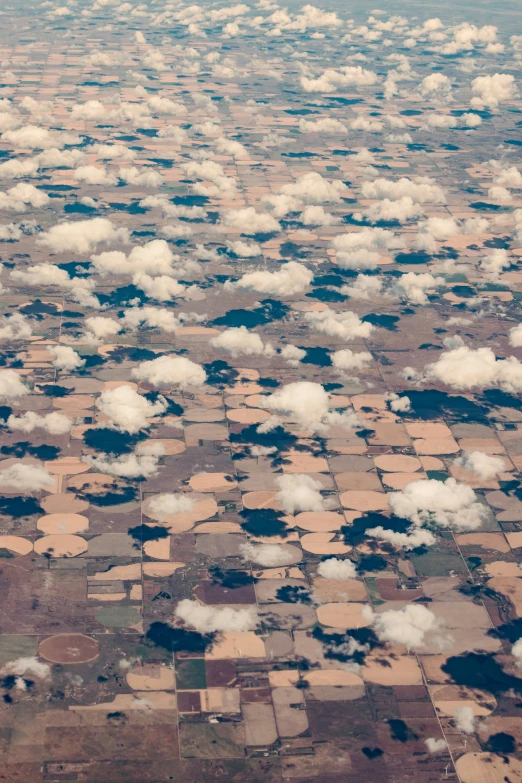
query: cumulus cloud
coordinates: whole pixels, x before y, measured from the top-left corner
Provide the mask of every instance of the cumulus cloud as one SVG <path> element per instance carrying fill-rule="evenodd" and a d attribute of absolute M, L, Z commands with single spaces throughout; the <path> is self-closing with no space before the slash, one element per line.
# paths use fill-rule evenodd
<path fill-rule="evenodd" d="M 346 193 L 348 189 L 344 182 L 340 180 L 329 181 L 322 177 L 320 173 L 316 172 L 310 172 L 298 178 L 295 183 L 289 183 L 281 187 L 279 192 L 284 195 L 292 197 L 298 200 L 304 204 L 316 205 L 326 203 L 338 204 L 342 202 L 342 195 Z"/>
<path fill-rule="evenodd" d="M 99 316 L 85 318 L 85 324 L 87 328 L 83 338 L 86 342 L 96 344 L 105 341 L 109 338 L 114 336 L 121 331 L 121 324 L 107 317 Z"/>
<path fill-rule="evenodd" d="M 477 475 L 481 480 L 488 480 L 505 471 L 505 467 L 504 460 L 500 457 L 484 453 L 480 451 L 474 451 L 472 452 L 466 452 L 460 457 L 454 460 L 454 464 L 473 474 Z"/>
<path fill-rule="evenodd" d="M 302 293 L 307 289 L 313 279 L 314 274 L 301 263 L 290 261 L 275 272 L 263 271 L 256 271 L 245 274 L 233 285 L 236 287 L 261 293 L 280 296 L 291 296 Z"/>
<path fill-rule="evenodd" d="M 227 177 L 222 166 L 216 161 L 206 160 L 201 163 L 193 161 L 181 165 L 189 177 L 196 178 L 211 183 L 210 185 L 204 185 L 200 183 L 194 186 L 194 192 L 205 196 L 232 199 L 236 196 L 236 183 L 233 177 Z M 246 210 L 240 210 L 241 213 Z"/>
<path fill-rule="evenodd" d="M 244 560 L 254 562 L 266 567 L 276 567 L 289 564 L 289 560 L 288 551 L 283 548 L 283 546 L 275 544 L 260 544 L 258 545 L 247 542 L 241 546 L 241 554 Z"/>
<path fill-rule="evenodd" d="M 419 91 L 423 97 L 435 98 L 446 102 L 450 97 L 452 92 L 451 83 L 447 76 L 439 72 L 434 72 L 425 77 L 419 86 Z"/>
<path fill-rule="evenodd" d="M 258 355 L 271 356 L 275 353 L 273 347 L 268 343 L 264 344 L 258 334 L 249 331 L 245 326 L 228 328 L 218 336 L 211 339 L 209 344 L 214 347 L 222 350 L 234 357 L 242 355 Z"/>
<path fill-rule="evenodd" d="M 146 381 L 155 386 L 164 386 L 179 385 L 182 389 L 193 385 L 199 386 L 204 384 L 207 377 L 203 368 L 185 357 L 169 356 L 164 355 L 152 360 L 139 363 L 132 371 L 132 376 L 136 379 Z"/>
<path fill-rule="evenodd" d="M 39 679 L 45 680 L 49 678 L 51 674 L 51 668 L 49 664 L 44 663 L 35 657 L 21 657 L 8 662 L 1 669 L 1 674 L 8 674 L 20 676 L 30 675 Z"/>
<path fill-rule="evenodd" d="M 496 73 L 492 75 L 481 76 L 474 79 L 471 86 L 473 95 L 471 102 L 472 107 L 480 108 L 484 107 L 491 108 L 498 108 L 499 104 L 515 98 L 518 94 L 514 76 L 510 74 L 504 74 Z"/>
<path fill-rule="evenodd" d="M 14 146 L 21 149 L 35 149 L 62 148 L 66 145 L 73 145 L 81 143 L 81 137 L 71 134 L 60 132 L 51 132 L 47 129 L 33 125 L 28 125 L 20 128 L 6 131 L 1 136 L 2 140 L 10 143 Z"/>
<path fill-rule="evenodd" d="M 305 314 L 304 318 L 312 327 L 318 331 L 341 340 L 368 339 L 375 328 L 372 324 L 362 321 L 357 314 L 351 311 L 346 311 L 337 313 L 327 308 L 325 310 L 319 311 L 312 311 Z"/>
<path fill-rule="evenodd" d="M 170 276 L 174 274 L 173 264 L 176 258 L 165 240 L 153 240 L 142 246 L 135 246 L 127 257 L 122 251 L 108 251 L 91 257 L 92 262 L 98 272 L 104 277 L 108 274 L 117 275 L 134 275 L 138 273 L 142 273 L 153 276 L 160 275 Z"/>
<path fill-rule="evenodd" d="M 181 296 L 186 290 L 186 286 L 180 283 L 176 280 L 166 275 L 161 275 L 153 277 L 145 273 L 141 272 L 134 275 L 133 280 L 133 284 L 138 288 L 144 291 L 147 296 L 158 301 L 171 301 L 175 298 Z"/>
<path fill-rule="evenodd" d="M 365 606 L 362 611 L 363 617 L 372 621 L 373 628 L 380 641 L 393 645 L 404 645 L 409 651 L 422 648 L 427 641 L 437 642 L 442 650 L 449 638 L 444 633 L 442 622 L 428 609 L 421 605 L 410 604 L 399 610 L 389 610 L 376 615 L 369 606 Z"/>
<path fill-rule="evenodd" d="M 513 645 L 511 649 L 511 654 L 515 659 L 515 664 L 518 668 L 522 668 L 522 638 L 516 641 Z"/>
<path fill-rule="evenodd" d="M 194 501 L 189 497 L 185 495 L 178 495 L 170 493 L 164 493 L 153 497 L 149 505 L 150 510 L 154 516 L 153 518 L 163 521 L 169 516 L 174 514 L 190 512 L 194 506 Z"/>
<path fill-rule="evenodd" d="M 395 547 L 410 550 L 423 546 L 432 546 L 436 540 L 433 534 L 429 531 L 412 526 L 407 532 L 402 533 L 387 529 L 377 525 L 375 528 L 367 529 L 364 534 L 389 543 Z"/>
<path fill-rule="evenodd" d="M 78 353 L 69 346 L 61 345 L 54 346 L 49 346 L 48 350 L 52 357 L 52 363 L 57 369 L 62 370 L 71 371 L 85 365 L 85 360 L 80 357 Z"/>
<path fill-rule="evenodd" d="M 16 462 L 5 468 L 0 470 L 0 487 L 6 487 L 24 492 L 35 492 L 47 489 L 50 490 L 55 486 L 55 479 L 41 464 L 29 464 L 21 462 Z"/>
<path fill-rule="evenodd" d="M 344 66 L 338 70 L 330 69 L 325 70 L 319 78 L 313 79 L 303 76 L 300 79 L 301 86 L 305 92 L 331 93 L 336 91 L 338 87 L 363 86 L 369 86 L 374 84 L 378 81 L 378 77 L 374 72 L 362 68 L 362 66 Z"/>
<path fill-rule="evenodd" d="M 206 606 L 196 600 L 184 599 L 177 604 L 175 611 L 175 617 L 183 621 L 188 626 L 203 634 L 219 632 L 225 633 L 230 632 L 241 633 L 253 630 L 257 627 L 259 621 L 255 607 L 251 606 L 237 609 L 232 607 Z"/>
<path fill-rule="evenodd" d="M 82 457 L 82 461 L 88 464 L 93 468 L 98 471 L 126 479 L 149 478 L 157 474 L 159 458 L 166 453 L 163 444 L 152 441 L 142 445 L 139 451 L 114 458 L 109 455 L 101 453 L 95 456 L 87 455 Z"/>
<path fill-rule="evenodd" d="M 322 577 L 328 579 L 343 580 L 356 578 L 357 574 L 355 565 L 351 560 L 332 557 L 320 562 L 317 570 L 317 574 Z"/>
<path fill-rule="evenodd" d="M 422 204 L 426 203 L 441 204 L 446 204 L 446 197 L 443 189 L 432 179 L 428 177 L 415 177 L 412 179 L 403 177 L 396 181 L 390 180 L 383 178 L 378 178 L 371 182 L 365 182 L 361 187 L 362 194 L 365 198 L 378 199 L 388 199 L 392 201 L 399 201 L 405 197 L 409 197 Z"/>
<path fill-rule="evenodd" d="M 410 196 L 405 196 L 397 200 L 391 200 L 386 198 L 371 205 L 366 209 L 364 213 L 358 212 L 353 214 L 354 219 L 361 222 L 365 220 L 370 223 L 387 222 L 395 222 L 404 223 L 422 215 L 424 211 L 420 203 L 414 202 Z"/>
<path fill-rule="evenodd" d="M 425 304 L 428 300 L 426 292 L 437 288 L 445 284 L 445 279 L 441 277 L 435 278 L 431 273 L 417 273 L 410 272 L 404 274 L 399 278 L 394 286 L 390 289 L 389 294 L 409 301 L 415 304 Z"/>
<path fill-rule="evenodd" d="M 427 738 L 425 741 L 426 746 L 429 753 L 434 755 L 443 753 L 447 751 L 448 746 L 447 741 L 441 738 L 440 739 L 432 738 Z"/>
<path fill-rule="evenodd" d="M 276 494 L 276 498 L 280 505 L 282 510 L 289 514 L 294 514 L 297 512 L 316 511 L 320 511 L 324 510 L 325 506 L 324 500 L 320 492 L 322 484 L 306 474 L 287 474 L 276 478 L 276 483 L 279 489 Z"/>
<path fill-rule="evenodd" d="M 404 248 L 404 241 L 395 235 L 393 231 L 381 228 L 365 228 L 360 231 L 339 235 L 333 239 L 332 244 L 336 252 L 337 263 L 341 268 L 354 270 L 363 269 L 372 269 L 377 266 L 384 251 Z"/>
<path fill-rule="evenodd" d="M 341 293 L 348 296 L 353 299 L 368 300 L 380 295 L 382 287 L 382 281 L 377 277 L 361 274 L 360 273 L 351 285 L 345 285 L 340 288 Z"/>
<path fill-rule="evenodd" d="M 457 730 L 466 734 L 474 734 L 476 729 L 476 722 L 474 710 L 471 706 L 463 706 L 461 707 L 456 707 L 453 712 L 453 717 Z"/>
<path fill-rule="evenodd" d="M 133 434 L 137 433 L 143 428 L 147 427 L 149 418 L 164 413 L 167 408 L 167 404 L 163 397 L 153 402 L 137 393 L 131 386 L 123 385 L 112 389 L 104 390 L 96 401 L 96 407 L 109 421 L 110 426 L 121 431 Z"/>
<path fill-rule="evenodd" d="M 27 386 L 24 385 L 19 375 L 15 370 L 8 369 L 6 370 L 0 370 L 0 399 L 6 400 L 13 399 L 29 394 L 29 390 Z"/>
<path fill-rule="evenodd" d="M 263 406 L 277 415 L 263 423 L 257 430 L 262 431 L 268 431 L 285 419 L 296 422 L 303 430 L 321 433 L 327 432 L 329 427 L 334 426 L 349 428 L 358 425 L 358 419 L 353 411 L 347 411 L 341 414 L 334 410 L 335 401 L 321 384 L 305 381 L 288 384 L 267 397 L 263 401 Z"/>
<path fill-rule="evenodd" d="M 367 364 L 373 361 L 373 358 L 371 354 L 367 352 L 363 352 L 355 353 L 349 349 L 342 349 L 331 354 L 331 358 L 332 364 L 336 370 L 342 373 L 350 371 L 366 369 Z"/>
<path fill-rule="evenodd" d="M 505 359 L 497 359 L 491 348 L 483 347 L 474 350 L 465 345 L 441 354 L 437 362 L 425 366 L 425 379 L 432 381 L 437 381 L 453 388 L 462 390 L 496 388 L 500 388 L 507 392 L 516 393 L 522 391 L 522 364 L 514 357 L 509 357 Z"/>
<path fill-rule="evenodd" d="M 318 133 L 322 135 L 343 135 L 347 134 L 348 130 L 346 126 L 338 120 L 331 118 L 321 118 L 317 120 L 307 120 L 303 118 L 299 123 L 299 128 L 302 133 Z"/>
<path fill-rule="evenodd" d="M 286 361 L 290 366 L 297 367 L 301 361 L 306 355 L 306 350 L 300 348 L 292 344 L 285 345 L 280 354 Z"/>
<path fill-rule="evenodd" d="M 282 229 L 280 223 L 271 215 L 267 213 L 259 213 L 252 207 L 236 210 L 228 210 L 223 214 L 222 222 L 224 226 L 237 229 L 248 235 L 253 235 L 259 233 L 267 233 L 278 232 Z"/>
<path fill-rule="evenodd" d="M 102 166 L 86 165 L 77 168 L 72 174 L 73 178 L 80 182 L 84 182 L 89 185 L 112 186 L 116 185 L 118 180 L 115 176 L 109 173 L 105 167 Z"/>
<path fill-rule="evenodd" d="M 6 342 L 17 340 L 26 339 L 32 335 L 32 329 L 31 325 L 23 314 L 14 312 L 14 313 L 0 318 L 0 340 L 4 340 Z"/>
<path fill-rule="evenodd" d="M 7 421 L 7 426 L 12 430 L 29 433 L 36 429 L 42 429 L 52 435 L 60 435 L 70 431 L 73 422 L 66 416 L 57 412 L 53 412 L 42 416 L 32 411 L 28 411 L 17 417 L 11 414 Z"/>
<path fill-rule="evenodd" d="M 522 324 L 518 324 L 517 326 L 510 329 L 509 332 L 509 344 L 513 347 L 522 347 Z"/>
<path fill-rule="evenodd" d="M 56 253 L 73 252 L 84 254 L 92 251 L 100 244 L 111 245 L 117 243 L 127 243 L 129 239 L 129 231 L 125 228 L 118 228 L 109 220 L 105 218 L 95 218 L 90 220 L 71 222 L 63 222 L 52 227 L 37 240 L 37 244 L 48 247 Z"/>
<path fill-rule="evenodd" d="M 48 205 L 50 200 L 47 194 L 36 188 L 32 185 L 24 183 L 20 183 L 5 192 L 0 192 L 0 210 L 11 210 L 17 212 L 25 212 L 28 207 L 41 208 Z"/>
<path fill-rule="evenodd" d="M 134 331 L 143 326 L 151 328 L 158 328 L 168 333 L 173 333 L 177 331 L 180 326 L 180 322 L 173 312 L 173 311 L 166 308 L 158 308 L 150 306 L 144 306 L 142 307 L 134 307 L 125 311 L 120 323 L 123 328 Z"/>
<path fill-rule="evenodd" d="M 460 484 L 453 478 L 449 478 L 444 482 L 433 479 L 423 479 L 411 482 L 402 491 L 389 494 L 389 503 L 392 510 L 397 516 L 410 520 L 417 526 L 432 525 L 437 527 L 453 529 L 461 532 L 478 529 L 487 515 L 487 510 L 478 500 L 473 490 L 467 484 Z"/>

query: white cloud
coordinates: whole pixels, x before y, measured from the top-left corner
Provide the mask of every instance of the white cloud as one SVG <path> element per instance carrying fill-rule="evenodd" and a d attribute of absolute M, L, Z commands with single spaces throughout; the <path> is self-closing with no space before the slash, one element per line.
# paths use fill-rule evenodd
<path fill-rule="evenodd" d="M 32 335 L 32 329 L 31 325 L 23 314 L 15 312 L 8 317 L 3 315 L 0 319 L 0 340 L 8 341 L 26 339 Z"/>
<path fill-rule="evenodd" d="M 382 281 L 377 277 L 361 274 L 358 275 L 352 285 L 345 285 L 340 288 L 341 293 L 354 299 L 369 300 L 380 295 L 382 287 Z"/>
<path fill-rule="evenodd" d="M 364 213 L 360 212 L 354 213 L 354 219 L 360 221 L 365 220 L 371 223 L 395 221 L 403 223 L 424 214 L 424 210 L 420 204 L 413 201 L 411 197 L 406 196 L 396 200 L 384 199 L 369 206 Z"/>
<path fill-rule="evenodd" d="M 338 120 L 331 118 L 321 118 L 317 120 L 307 120 L 302 118 L 299 123 L 299 128 L 302 133 L 318 133 L 322 135 L 344 135 L 348 133 L 348 130 L 346 126 Z"/>
<path fill-rule="evenodd" d="M 430 525 L 462 531 L 475 530 L 480 527 L 487 514 L 487 509 L 478 500 L 473 490 L 467 484 L 460 484 L 453 478 L 449 478 L 444 482 L 433 479 L 422 479 L 409 483 L 401 492 L 389 493 L 389 503 L 392 510 L 397 516 L 410 520 L 417 526 Z"/>
<path fill-rule="evenodd" d="M 509 332 L 509 344 L 513 347 L 522 347 L 522 324 L 518 324 L 517 326 L 510 329 Z"/>
<path fill-rule="evenodd" d="M 355 426 L 358 422 L 357 416 L 349 410 L 342 414 L 330 409 L 335 406 L 335 401 L 321 384 L 304 381 L 287 384 L 263 400 L 263 407 L 278 415 L 259 426 L 258 431 L 268 431 L 285 419 L 296 422 L 300 428 L 307 431 L 320 433 L 327 432 L 329 427 L 334 426 L 348 428 Z"/>
<path fill-rule="evenodd" d="M 363 228 L 362 230 L 340 235 L 333 239 L 332 244 L 336 251 L 337 264 L 342 268 L 349 269 L 371 269 L 377 266 L 384 251 L 404 248 L 404 241 L 395 235 L 393 231 L 381 228 Z"/>
<path fill-rule="evenodd" d="M 216 161 L 206 160 L 201 163 L 194 161 L 182 164 L 183 169 L 189 177 L 197 178 L 212 183 L 210 186 L 206 185 L 198 184 L 194 186 L 194 192 L 205 196 L 232 199 L 236 196 L 236 183 L 233 177 L 227 177 L 222 166 Z M 239 210 L 243 212 L 246 210 Z"/>
<path fill-rule="evenodd" d="M 106 339 L 114 336 L 121 331 L 121 325 L 117 322 L 108 317 L 94 316 L 85 319 L 85 324 L 87 328 L 84 338 L 86 342 L 93 343 L 97 343 L 108 340 Z"/>
<path fill-rule="evenodd" d="M 84 182 L 89 185 L 112 186 L 116 185 L 118 181 L 114 175 L 109 173 L 105 167 L 102 166 L 86 165 L 77 168 L 72 174 L 73 178 L 80 182 Z"/>
<path fill-rule="evenodd" d="M 27 411 L 18 417 L 11 415 L 6 422 L 9 429 L 21 431 L 29 433 L 38 428 L 43 429 L 52 435 L 60 435 L 70 431 L 73 422 L 66 416 L 57 412 L 53 412 L 42 416 L 32 411 Z"/>
<path fill-rule="evenodd" d="M 29 675 L 44 680 L 49 678 L 51 674 L 51 667 L 47 664 L 42 662 L 35 657 L 20 657 L 5 664 L 1 670 L 1 674 L 9 674 L 21 676 Z"/>
<path fill-rule="evenodd" d="M 7 467 L 2 470 L 0 465 L 0 486 L 29 493 L 29 492 L 40 491 L 45 489 L 50 490 L 55 486 L 55 479 L 41 464 L 29 464 L 21 462 L 16 462 Z"/>
<path fill-rule="evenodd" d="M 365 606 L 362 611 L 364 618 L 373 620 L 373 628 L 380 641 L 393 645 L 403 645 L 409 650 L 416 650 L 423 647 L 428 640 L 438 643 L 442 650 L 448 637 L 444 635 L 442 622 L 428 609 L 421 605 L 410 604 L 399 610 L 389 610 L 375 615 L 369 606 Z"/>
<path fill-rule="evenodd" d="M 141 271 L 133 276 L 133 284 L 138 288 L 144 291 L 147 296 L 158 301 L 172 301 L 172 299 L 180 296 L 186 291 L 186 287 L 173 278 L 166 275 L 162 275 L 153 277 Z"/>
<path fill-rule="evenodd" d="M 471 107 L 477 107 L 498 108 L 499 104 L 510 100 L 516 97 L 518 93 L 515 81 L 514 76 L 510 74 L 504 74 L 496 73 L 492 75 L 481 76 L 474 79 L 472 83 L 472 92 L 474 97 L 471 100 Z"/>
<path fill-rule="evenodd" d="M 427 749 L 430 754 L 439 754 L 447 752 L 448 745 L 445 739 L 427 738 L 425 742 Z"/>
<path fill-rule="evenodd" d="M 288 552 L 283 546 L 275 544 L 257 544 L 246 543 L 241 546 L 241 554 L 244 560 L 254 562 L 266 567 L 276 567 L 284 565 L 288 565 L 292 558 L 289 556 Z"/>
<path fill-rule="evenodd" d="M 412 526 L 408 531 L 404 533 L 396 532 L 390 529 L 383 528 L 382 526 L 376 526 L 375 528 L 367 529 L 364 534 L 389 543 L 398 548 L 402 548 L 406 550 L 411 550 L 421 546 L 432 546 L 436 541 L 434 535 L 429 531 Z"/>
<path fill-rule="evenodd" d="M 263 255 L 260 245 L 253 243 L 248 243 L 241 240 L 236 241 L 227 241 L 226 243 L 227 249 L 235 255 L 241 258 L 251 258 Z"/>
<path fill-rule="evenodd" d="M 372 182 L 365 182 L 361 187 L 362 194 L 365 198 L 382 199 L 389 199 L 393 201 L 398 201 L 408 196 L 422 204 L 426 203 L 441 204 L 446 203 L 446 197 L 442 188 L 432 179 L 428 177 L 416 177 L 412 179 L 403 177 L 396 181 L 388 180 L 384 178 L 378 178 Z"/>
<path fill-rule="evenodd" d="M 140 451 L 114 458 L 106 454 L 99 454 L 95 456 L 85 455 L 82 460 L 98 471 L 123 478 L 133 479 L 140 478 L 149 478 L 157 474 L 159 458 L 164 455 L 165 451 L 163 444 L 152 441 L 141 446 Z"/>
<path fill-rule="evenodd" d="M 36 188 L 32 185 L 24 183 L 19 183 L 5 192 L 0 192 L 0 209 L 11 210 L 18 212 L 25 212 L 28 206 L 39 208 L 49 205 L 50 200 L 46 193 Z"/>
<path fill-rule="evenodd" d="M 148 418 L 164 413 L 167 408 L 166 402 L 160 397 L 156 402 L 151 402 L 129 386 L 123 385 L 112 389 L 104 390 L 96 401 L 96 407 L 109 420 L 110 426 L 121 431 L 135 434 L 149 425 Z"/>
<path fill-rule="evenodd" d="M 319 490 L 322 488 L 322 484 L 306 474 L 287 474 L 276 478 L 276 483 L 279 489 L 275 496 L 283 511 L 292 515 L 297 512 L 316 511 L 320 511 L 324 510 L 325 506 L 324 500 Z"/>
<path fill-rule="evenodd" d="M 13 158 L 0 164 L 0 179 L 16 179 L 35 176 L 39 168 L 39 158 L 35 158 L 23 159 L 21 160 Z"/>
<path fill-rule="evenodd" d="M 243 354 L 248 355 L 261 355 L 270 356 L 274 354 L 274 350 L 269 343 L 264 344 L 258 334 L 248 331 L 245 326 L 229 328 L 216 337 L 210 339 L 210 345 L 220 349 L 228 353 L 233 357 L 237 357 Z"/>
<path fill-rule="evenodd" d="M 434 278 L 430 273 L 418 273 L 409 272 L 402 275 L 392 287 L 389 292 L 390 295 L 405 299 L 415 304 L 426 304 L 428 300 L 426 292 L 434 289 L 445 284 L 445 279 L 441 277 Z"/>
<path fill-rule="evenodd" d="M 35 149 L 62 148 L 66 145 L 72 145 L 81 143 L 81 137 L 71 134 L 58 132 L 52 133 L 48 130 L 34 125 L 30 125 L 4 132 L 1 137 L 3 141 L 9 142 L 14 146 L 21 149 Z"/>
<path fill-rule="evenodd" d="M 267 233 L 278 232 L 282 229 L 280 223 L 273 217 L 266 213 L 259 213 L 252 207 L 236 210 L 227 210 L 224 214 L 222 220 L 223 225 L 231 228 L 240 229 L 243 233 L 251 235 L 258 233 Z"/>
<path fill-rule="evenodd" d="M 328 69 L 317 79 L 312 79 L 302 76 L 300 80 L 301 86 L 305 92 L 315 92 L 326 93 L 335 92 L 338 87 L 361 86 L 369 86 L 374 84 L 378 81 L 378 77 L 374 72 L 364 69 L 360 66 L 344 66 L 338 70 Z"/>
<path fill-rule="evenodd" d="M 165 308 L 158 308 L 150 306 L 134 307 L 125 311 L 123 316 L 120 321 L 123 328 L 135 331 L 142 326 L 153 328 L 158 328 L 168 333 L 174 333 L 179 329 L 180 323 L 172 310 Z"/>
<path fill-rule="evenodd" d="M 127 257 L 122 251 L 108 251 L 91 257 L 92 262 L 99 273 L 103 276 L 108 274 L 117 275 L 134 275 L 138 273 L 144 273 L 148 275 L 173 275 L 173 265 L 175 258 L 166 240 L 153 240 L 142 246 L 135 246 Z"/>
<path fill-rule="evenodd" d="M 199 365 L 184 357 L 172 356 L 161 356 L 155 359 L 138 364 L 132 371 L 132 376 L 137 379 L 146 381 L 156 386 L 162 386 L 179 385 L 182 389 L 193 385 L 199 386 L 204 384 L 207 376 L 203 368 Z"/>
<path fill-rule="evenodd" d="M 488 189 L 488 198 L 501 204 L 508 204 L 512 202 L 513 198 L 510 192 L 506 188 L 498 186 L 494 186 Z"/>
<path fill-rule="evenodd" d="M 106 244 L 125 243 L 129 241 L 129 232 L 127 228 L 116 228 L 112 222 L 105 218 L 95 218 L 91 220 L 61 223 L 52 227 L 37 240 L 37 244 L 51 248 L 55 252 L 73 252 L 85 254 L 92 251 L 100 244 Z"/>
<path fill-rule="evenodd" d="M 476 350 L 463 346 L 441 354 L 437 362 L 425 366 L 425 379 L 432 381 L 438 381 L 456 389 L 462 390 L 494 388 L 498 387 L 508 392 L 517 393 L 522 391 L 522 364 L 513 356 L 503 359 L 497 359 L 490 347 L 481 347 Z"/>
<path fill-rule="evenodd" d="M 28 387 L 23 384 L 21 378 L 15 370 L 6 369 L 8 370 L 0 370 L 0 398 L 7 400 L 16 398 L 27 395 L 29 391 Z"/>
<path fill-rule="evenodd" d="M 314 274 L 301 263 L 290 261 L 275 272 L 263 270 L 247 273 L 232 285 L 239 288 L 256 291 L 261 293 L 280 296 L 291 296 L 302 293 L 306 290 L 313 279 Z"/>
<path fill-rule="evenodd" d="M 336 225 L 341 222 L 341 218 L 325 211 L 322 206 L 314 205 L 308 205 L 301 214 L 300 220 L 303 225 L 310 226 L 325 226 Z"/>
<path fill-rule="evenodd" d="M 466 734 L 475 734 L 476 726 L 475 712 L 471 706 L 462 706 L 460 707 L 456 707 L 453 711 L 453 717 L 457 730 Z"/>
<path fill-rule="evenodd" d="M 476 475 L 483 480 L 488 480 L 505 471 L 505 465 L 504 460 L 500 457 L 484 453 L 480 451 L 475 451 L 471 452 L 465 452 L 462 456 L 455 459 L 453 464 L 463 468 L 465 470 Z"/>
<path fill-rule="evenodd" d="M 85 365 L 85 359 L 82 359 L 77 352 L 73 350 L 70 346 L 60 345 L 53 346 L 49 346 L 48 350 L 52 357 L 53 357 L 51 362 L 56 369 L 70 371 Z"/>
<path fill-rule="evenodd" d="M 494 181 L 495 185 L 514 188 L 518 189 L 522 189 L 522 175 L 518 169 L 514 166 L 503 170 L 502 170 L 500 174 L 496 176 Z"/>
<path fill-rule="evenodd" d="M 290 366 L 297 367 L 301 361 L 306 355 L 306 350 L 301 349 L 293 344 L 287 344 L 281 351 L 281 357 L 285 359 Z"/>
<path fill-rule="evenodd" d="M 154 516 L 153 518 L 163 521 L 169 516 L 174 514 L 190 512 L 194 506 L 194 502 L 189 496 L 164 493 L 153 497 L 149 505 L 150 510 Z"/>
<path fill-rule="evenodd" d="M 119 179 L 127 184 L 144 187 L 153 188 L 157 188 L 164 182 L 164 178 L 159 172 L 149 169 L 145 169 L 141 170 L 136 167 L 126 167 L 124 168 L 120 168 L 118 173 Z"/>
<path fill-rule="evenodd" d="M 325 203 L 341 203 L 343 194 L 347 192 L 347 187 L 342 180 L 329 181 L 322 177 L 320 173 L 316 172 L 310 172 L 298 178 L 296 182 L 283 185 L 280 189 L 280 193 L 297 199 L 301 201 L 305 204 L 315 205 Z"/>
<path fill-rule="evenodd" d="M 320 562 L 317 570 L 317 574 L 322 577 L 328 579 L 343 580 L 356 578 L 357 574 L 355 565 L 352 561 L 348 559 L 329 558 Z"/>
<path fill-rule="evenodd" d="M 228 155 L 230 155 L 237 160 L 244 160 L 249 158 L 248 150 L 239 141 L 231 140 L 221 137 L 215 141 L 217 152 Z"/>
<path fill-rule="evenodd" d="M 351 311 L 345 311 L 337 313 L 327 307 L 326 310 L 306 312 L 304 318 L 309 324 L 318 331 L 341 340 L 368 339 L 375 328 L 372 324 L 362 321 L 357 314 Z"/>
<path fill-rule="evenodd" d="M 346 371 L 362 370 L 366 368 L 367 364 L 372 362 L 373 358 L 371 354 L 367 352 L 363 352 L 355 353 L 349 349 L 342 349 L 331 354 L 331 358 L 334 368 L 342 373 Z"/>
<path fill-rule="evenodd" d="M 219 632 L 224 633 L 228 632 L 241 633 L 255 629 L 259 622 L 255 607 L 251 606 L 237 609 L 229 606 L 206 606 L 195 600 L 183 599 L 177 605 L 175 612 L 175 617 L 179 618 L 188 626 L 203 634 Z"/>
<path fill-rule="evenodd" d="M 515 659 L 515 663 L 518 668 L 522 668 L 522 638 L 516 641 L 513 645 L 511 649 L 511 654 Z"/>
<path fill-rule="evenodd" d="M 425 77 L 419 86 L 419 91 L 422 96 L 431 98 L 439 99 L 445 101 L 450 98 L 452 90 L 449 78 L 445 75 L 439 72 L 434 72 Z"/>

